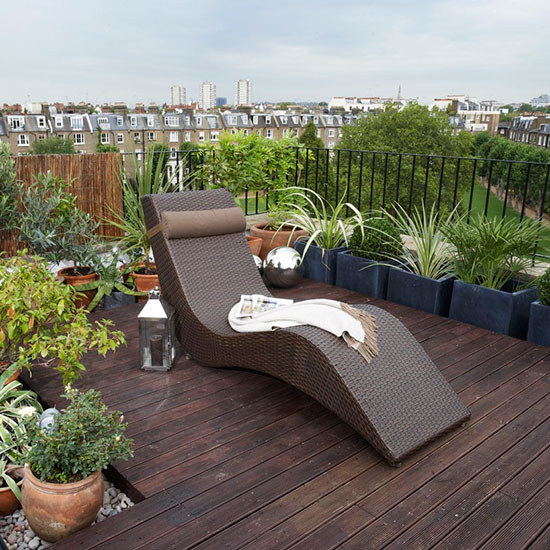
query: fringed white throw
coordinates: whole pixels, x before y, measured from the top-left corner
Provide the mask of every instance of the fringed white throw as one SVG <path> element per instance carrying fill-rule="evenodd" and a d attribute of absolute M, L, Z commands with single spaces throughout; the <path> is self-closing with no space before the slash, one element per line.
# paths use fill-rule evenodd
<path fill-rule="evenodd" d="M 239 310 L 239 303 L 233 306 L 228 316 L 228 321 L 234 330 L 240 332 L 261 332 L 301 325 L 312 325 L 327 331 L 344 340 L 348 346 L 358 351 L 368 363 L 378 354 L 377 333 L 377 327 L 373 316 L 361 310 L 337 301 L 325 299 L 315 299 L 313 300 L 306 300 L 267 311 L 253 314 L 253 316 L 244 318 L 236 317 Z"/>

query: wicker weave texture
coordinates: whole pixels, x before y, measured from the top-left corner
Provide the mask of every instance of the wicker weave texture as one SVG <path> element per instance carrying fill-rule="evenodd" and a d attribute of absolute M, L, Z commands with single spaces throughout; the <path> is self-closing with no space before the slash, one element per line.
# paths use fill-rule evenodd
<path fill-rule="evenodd" d="M 217 367 L 243 367 L 266 373 L 281 379 L 311 396 L 338 415 L 360 433 L 391 464 L 399 463 L 403 458 L 431 440 L 469 419 L 469 412 L 415 339 L 399 320 L 378 307 L 357 305 L 375 316 L 379 333 L 379 354 L 369 365 L 340 339 L 316 327 L 302 326 L 265 333 L 238 333 L 232 330 L 227 320 L 228 312 L 243 294 L 269 294 L 256 267 L 243 234 L 236 233 L 212 237 L 167 240 L 161 232 L 151 239 L 163 295 L 176 308 L 178 337 L 183 348 L 200 363 Z M 143 199 L 148 228 L 159 223 L 161 212 L 229 208 L 235 205 L 232 195 L 223 189 L 148 196 Z"/>

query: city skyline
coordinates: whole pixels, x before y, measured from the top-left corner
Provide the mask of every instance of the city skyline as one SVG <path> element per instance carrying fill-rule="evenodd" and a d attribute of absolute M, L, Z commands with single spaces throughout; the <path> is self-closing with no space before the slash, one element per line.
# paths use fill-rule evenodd
<path fill-rule="evenodd" d="M 390 3 L 349 1 L 343 6 L 323 1 L 294 4 L 283 0 L 276 11 L 245 0 L 227 12 L 217 0 L 190 6 L 166 0 L 158 18 L 149 17 L 150 5 L 142 0 L 134 1 L 129 11 L 126 2 L 110 3 L 98 0 L 91 11 L 78 4 L 66 11 L 61 0 L 45 3 L 29 0 L 4 6 L 4 21 L 24 21 L 26 40 L 21 40 L 20 25 L 6 25 L 4 36 L 7 44 L 17 44 L 17 54 L 5 56 L 0 102 L 63 101 L 169 103 L 169 87 L 179 81 L 187 90 L 188 100 L 193 97 L 204 79 L 216 83 L 218 95 L 232 97 L 236 81 L 243 76 L 253 82 L 255 101 L 326 101 L 336 95 L 395 97 L 400 84 L 405 96 L 426 103 L 436 97 L 459 93 L 505 102 L 523 102 L 550 90 L 550 77 L 546 71 L 545 16 L 550 15 L 550 5 L 543 0 L 462 2 L 424 0 L 410 5 L 400 0 Z M 65 40 L 44 40 L 44 29 L 63 34 Z"/>

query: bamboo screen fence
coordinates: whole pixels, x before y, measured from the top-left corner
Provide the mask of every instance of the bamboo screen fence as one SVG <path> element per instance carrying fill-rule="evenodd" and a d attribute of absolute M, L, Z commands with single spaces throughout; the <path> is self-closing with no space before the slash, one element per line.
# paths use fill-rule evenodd
<path fill-rule="evenodd" d="M 103 221 L 113 218 L 111 209 L 119 213 L 123 212 L 122 194 L 118 182 L 118 177 L 121 164 L 121 155 L 117 153 L 102 153 L 98 154 L 42 155 L 20 156 L 16 158 L 17 179 L 26 186 L 30 184 L 38 173 L 51 171 L 53 175 L 70 183 L 71 192 L 76 195 L 79 208 L 91 214 L 100 222 L 99 233 L 104 236 L 116 236 L 121 234 L 118 229 Z M 14 254 L 20 246 L 16 232 L 8 232 L 0 231 L 0 250 L 10 255 Z"/>

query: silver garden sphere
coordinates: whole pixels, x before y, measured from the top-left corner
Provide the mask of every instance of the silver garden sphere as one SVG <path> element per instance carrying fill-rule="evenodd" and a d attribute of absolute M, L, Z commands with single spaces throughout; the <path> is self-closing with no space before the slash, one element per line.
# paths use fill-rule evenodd
<path fill-rule="evenodd" d="M 288 247 L 277 247 L 268 253 L 264 262 L 264 267 L 263 272 L 269 283 L 276 287 L 287 288 L 296 285 L 303 277 L 303 268 L 301 255 L 294 248 Z"/>

